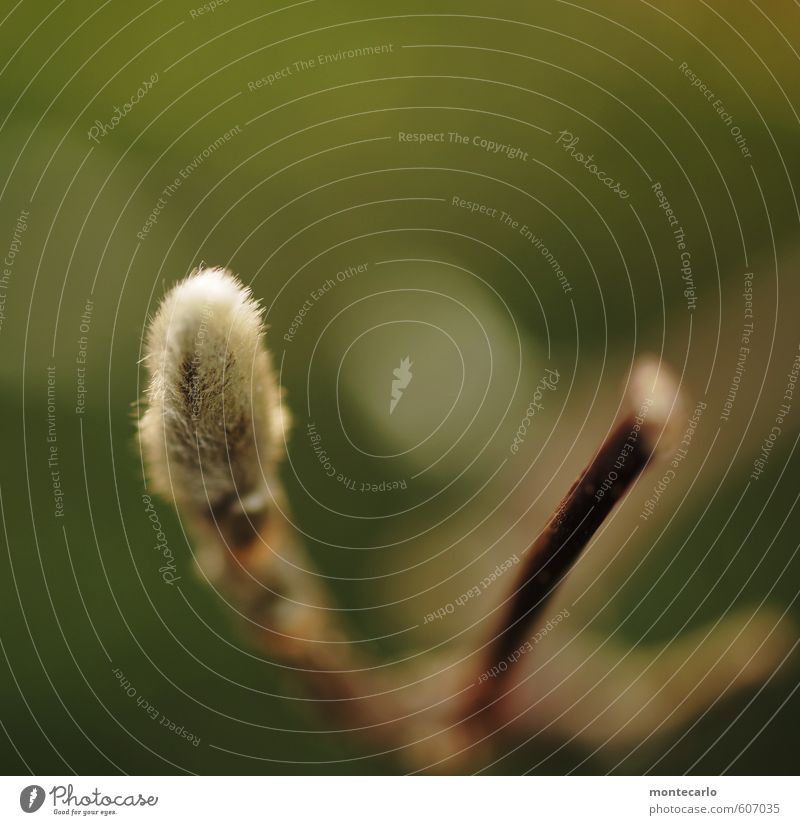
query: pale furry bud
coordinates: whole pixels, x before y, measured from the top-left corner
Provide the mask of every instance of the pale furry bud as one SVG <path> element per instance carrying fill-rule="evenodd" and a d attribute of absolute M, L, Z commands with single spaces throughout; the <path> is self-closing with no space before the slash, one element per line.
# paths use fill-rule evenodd
<path fill-rule="evenodd" d="M 684 405 L 678 378 L 666 362 L 651 355 L 646 355 L 637 360 L 633 368 L 628 389 L 628 402 L 632 410 L 644 409 L 646 418 L 642 431 L 649 450 L 658 449 L 660 453 L 673 449 L 678 438 Z"/>
<path fill-rule="evenodd" d="M 167 293 L 147 331 L 145 363 L 151 379 L 146 391 L 147 409 L 140 421 L 139 432 L 151 485 L 157 492 L 196 513 L 228 513 L 235 507 L 244 512 L 261 509 L 267 504 L 269 482 L 274 462 L 283 447 L 285 418 L 281 404 L 281 392 L 275 380 L 269 356 L 263 345 L 262 312 L 248 288 L 225 269 L 201 269 L 194 272 Z"/>

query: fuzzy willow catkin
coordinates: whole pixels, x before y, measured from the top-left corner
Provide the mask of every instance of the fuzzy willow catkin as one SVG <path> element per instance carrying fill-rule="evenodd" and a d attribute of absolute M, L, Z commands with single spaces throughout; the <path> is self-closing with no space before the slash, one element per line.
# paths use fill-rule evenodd
<path fill-rule="evenodd" d="M 264 331 L 262 313 L 250 290 L 225 269 L 200 269 L 175 286 L 163 300 L 147 331 L 145 363 L 150 378 L 146 393 L 147 408 L 139 424 L 140 439 L 152 488 L 194 517 L 209 515 L 224 521 L 232 512 L 257 512 L 267 507 L 274 464 L 283 446 L 285 418 L 281 403 L 281 392 L 275 380 L 269 355 L 263 344 Z"/>

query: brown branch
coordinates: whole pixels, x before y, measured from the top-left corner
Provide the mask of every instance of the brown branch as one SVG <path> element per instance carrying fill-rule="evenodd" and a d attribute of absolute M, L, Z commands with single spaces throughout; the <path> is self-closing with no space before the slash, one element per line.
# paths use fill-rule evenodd
<path fill-rule="evenodd" d="M 567 493 L 543 530 L 528 550 L 514 590 L 505 605 L 498 630 L 489 641 L 477 692 L 469 700 L 467 715 L 490 710 L 502 695 L 508 674 L 521 654 L 532 627 L 536 626 L 556 590 L 605 520 L 649 463 L 677 400 L 677 386 L 664 367 L 660 368 L 648 360 L 637 367 L 634 373 L 628 411 L 614 427 L 588 465 Z"/>

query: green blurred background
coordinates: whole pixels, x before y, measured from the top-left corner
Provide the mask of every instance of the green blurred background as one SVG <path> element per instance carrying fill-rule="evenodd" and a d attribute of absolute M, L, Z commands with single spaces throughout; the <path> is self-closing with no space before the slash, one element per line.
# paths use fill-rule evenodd
<path fill-rule="evenodd" d="M 366 2 L 313 0 L 289 5 L 231 0 L 212 10 L 184 3 L 22 3 L 1 12 L 0 137 L 2 249 L 6 255 L 0 371 L 3 428 L 0 689 L 2 766 L 7 773 L 217 773 L 397 771 L 399 763 L 335 732 L 285 670 L 253 653 L 236 633 L 224 602 L 193 575 L 189 542 L 172 507 L 156 503 L 181 576 L 180 588 L 165 585 L 141 497 L 145 489 L 134 434 L 143 329 L 165 289 L 203 262 L 232 267 L 263 301 L 295 428 L 282 478 L 297 522 L 356 635 L 386 658 L 457 641 L 458 627 L 419 628 L 420 617 L 475 582 L 483 551 L 503 537 L 507 521 L 525 519 L 499 550 L 501 559 L 521 549 L 613 419 L 632 359 L 641 352 L 661 353 L 682 375 L 689 399 L 709 405 L 680 481 L 607 574 L 613 599 L 586 620 L 627 645 L 662 640 L 740 607 L 764 603 L 799 620 L 797 546 L 797 407 L 790 412 L 761 479 L 747 478 L 774 418 L 798 345 L 797 206 L 800 9 L 789 3 L 602 3 Z M 724 697 L 689 731 L 654 738 L 633 753 L 540 737 L 492 767 L 493 771 L 797 772 L 798 664 L 793 657 L 762 687 Z M 353 479 L 414 479 L 397 494 L 358 495 L 322 475 L 305 434 L 314 419 L 337 466 Z M 560 369 L 563 383 L 518 458 L 507 450 L 545 365 Z M 754 272 L 754 336 L 730 421 L 720 421 L 721 406 L 736 369 L 746 271 Z M 697 306 L 689 309 L 672 232 L 651 187 L 660 181 L 690 245 Z M 505 212 L 543 238 L 572 287 L 565 293 L 547 260 L 515 227 L 453 205 L 454 196 Z M 365 262 L 369 266 L 318 301 L 291 343 L 282 339 L 306 297 L 338 272 Z M 556 142 L 563 129 L 630 193 L 626 200 L 611 193 Z M 391 369 L 410 354 L 418 371 L 396 419 L 385 417 Z M 153 707 L 201 739 L 198 746 L 158 726 L 120 686 L 116 668 Z M 370 46 L 382 52 L 315 65 L 254 86 L 298 61 Z M 88 135 L 155 74 L 158 79 L 122 119 L 95 142 Z M 685 62 L 732 114 L 728 124 L 683 71 Z M 56 444 L 65 515 L 56 517 L 49 447 Z M 465 134 L 468 142 L 401 142 L 400 133 Z M 519 148 L 522 158 L 486 152 L 475 136 Z M 48 367 L 54 367 L 55 419 L 48 422 Z M 634 525 L 647 488 L 619 516 Z M 612 533 L 597 548 L 610 557 L 616 551 Z M 150 231 L 142 231 L 161 197 L 162 207 Z M 77 413 L 79 381 L 85 381 L 85 409 Z M 737 144 L 732 125 L 745 137 L 750 157 Z"/>

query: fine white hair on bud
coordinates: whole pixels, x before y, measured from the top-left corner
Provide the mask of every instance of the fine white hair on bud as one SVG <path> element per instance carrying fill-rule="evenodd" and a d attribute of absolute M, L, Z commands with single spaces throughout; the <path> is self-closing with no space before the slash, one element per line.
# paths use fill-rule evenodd
<path fill-rule="evenodd" d="M 645 424 L 642 431 L 650 449 L 655 449 L 657 444 L 660 453 L 672 449 L 679 434 L 681 414 L 684 408 L 679 382 L 673 370 L 663 361 L 651 355 L 646 355 L 639 358 L 634 365 L 628 387 L 628 402 L 631 408 L 644 410 Z"/>
<path fill-rule="evenodd" d="M 152 488 L 195 515 L 212 513 L 214 518 L 263 510 L 268 505 L 270 481 L 275 463 L 283 448 L 285 417 L 281 403 L 281 392 L 273 373 L 270 357 L 263 344 L 264 330 L 262 311 L 249 290 L 227 269 L 205 268 L 195 271 L 166 294 L 147 331 L 144 360 L 150 378 L 145 395 L 147 408 L 139 423 L 139 435 Z"/>

